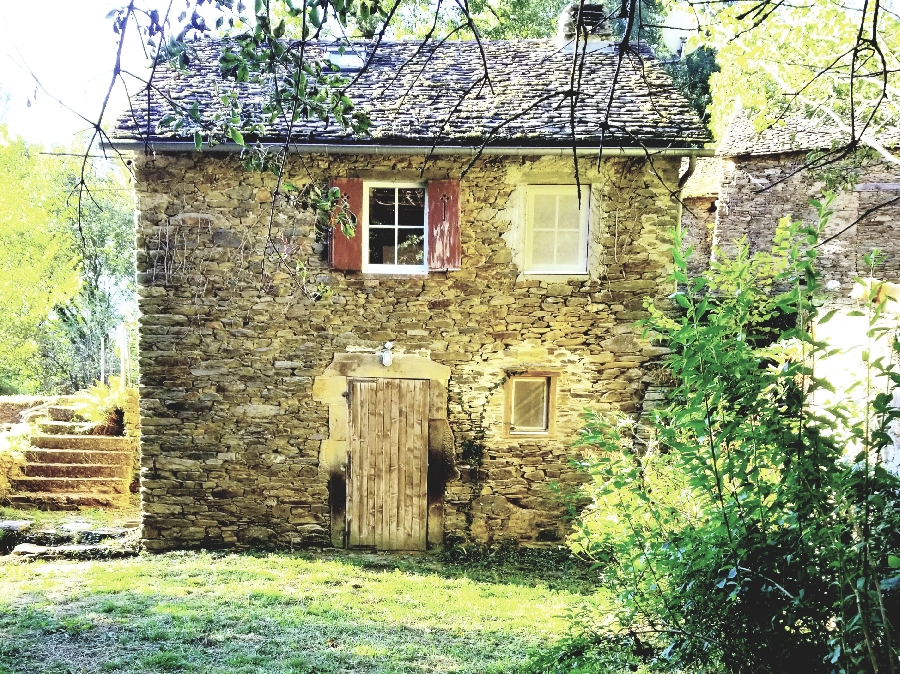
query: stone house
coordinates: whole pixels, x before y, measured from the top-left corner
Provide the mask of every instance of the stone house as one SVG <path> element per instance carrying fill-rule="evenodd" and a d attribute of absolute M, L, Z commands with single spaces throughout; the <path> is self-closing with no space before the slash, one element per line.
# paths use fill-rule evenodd
<path fill-rule="evenodd" d="M 571 52 L 554 40 L 488 41 L 482 44 L 492 83 L 478 86 L 483 56 L 473 42 L 383 42 L 348 94 L 373 120 L 368 137 L 354 137 L 318 122 L 302 122 L 288 158 L 283 179 L 297 190 L 277 192 L 273 174 L 245 170 L 233 143 L 202 150 L 159 125 L 167 107 L 160 96 L 137 96 L 116 127 L 114 146 L 135 152 L 140 330 L 143 542 L 147 548 L 337 545 L 409 550 L 441 545 L 451 535 L 485 543 L 510 537 L 528 546 L 560 541 L 567 533 L 561 496 L 585 478 L 571 463 L 585 408 L 640 411 L 659 349 L 639 338 L 644 299 L 669 295 L 669 233 L 680 217 L 678 194 L 681 161 L 709 136 L 653 57 L 625 55 L 609 102 L 619 56 L 607 37 L 593 35 L 585 55 L 582 84 L 570 129 Z M 218 87 L 218 43 L 199 43 L 188 72 L 162 71 L 156 85 L 169 97 L 213 110 Z M 315 214 L 304 200 L 307 185 L 338 185 L 358 222 L 355 236 L 317 232 Z M 266 141 L 283 141 L 287 130 L 276 123 Z M 304 291 L 320 282 L 328 286 L 321 298 Z M 350 50 L 369 55 L 372 44 L 358 42 Z M 244 85 L 238 92 L 247 101 L 260 92 Z M 353 58 L 335 58 L 352 71 Z"/>
<path fill-rule="evenodd" d="M 745 119 L 734 120 L 716 148 L 721 178 L 712 244 L 731 250 L 736 239 L 746 237 L 751 250 L 769 249 L 773 241 L 775 226 L 782 217 L 789 215 L 796 219 L 814 223 L 817 214 L 808 201 L 821 198 L 825 184 L 823 170 L 803 169 L 811 152 L 825 152 L 842 139 L 835 131 L 808 120 L 796 119 L 757 133 Z M 895 223 L 900 221 L 900 167 L 876 155 L 858 169 L 853 186 L 838 191 L 831 208 L 834 212 L 822 237 L 823 241 L 835 237 L 821 246 L 819 263 L 836 303 L 848 301 L 854 278 L 870 275 L 863 262 L 863 255 L 876 248 L 886 253 L 886 259 L 875 275 L 894 282 L 900 280 L 900 246 Z M 884 137 L 889 149 L 900 146 Z"/>

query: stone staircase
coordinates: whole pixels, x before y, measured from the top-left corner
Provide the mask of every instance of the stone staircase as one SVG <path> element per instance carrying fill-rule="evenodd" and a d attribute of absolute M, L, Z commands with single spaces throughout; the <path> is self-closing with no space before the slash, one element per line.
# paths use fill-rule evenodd
<path fill-rule="evenodd" d="M 57 404 L 48 408 L 49 418 L 37 422 L 40 433 L 32 434 L 21 476 L 12 479 L 13 490 L 8 496 L 9 505 L 50 510 L 72 510 L 84 507 L 120 507 L 127 504 L 129 497 L 134 451 L 134 439 L 124 437 L 86 435 L 92 424 L 75 421 L 75 409 Z"/>

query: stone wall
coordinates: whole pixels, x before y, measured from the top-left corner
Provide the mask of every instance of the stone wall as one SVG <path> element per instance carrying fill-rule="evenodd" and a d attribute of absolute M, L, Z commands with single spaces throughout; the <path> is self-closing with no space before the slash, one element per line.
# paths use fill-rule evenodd
<path fill-rule="evenodd" d="M 728 157 L 723 159 L 723 178 L 713 244 L 733 252 L 733 242 L 745 235 L 752 251 L 770 249 L 773 240 L 775 227 L 780 218 L 788 216 L 808 222 L 816 222 L 816 211 L 809 203 L 809 199 L 820 199 L 824 184 L 808 171 L 798 171 L 806 155 L 795 153 L 776 155 Z M 894 281 L 900 280 L 900 241 L 896 234 L 894 223 L 900 220 L 900 200 L 872 213 L 820 249 L 820 267 L 824 274 L 823 282 L 831 280 L 842 284 L 834 293 L 834 301 L 846 301 L 855 276 L 869 276 L 861 257 L 876 247 L 887 253 L 886 263 L 874 274 L 879 278 Z M 839 192 L 832 206 L 834 213 L 822 237 L 822 241 L 851 225 L 870 209 L 900 196 L 900 170 L 884 162 L 874 162 L 867 168 L 863 169 L 854 188 Z"/>
<path fill-rule="evenodd" d="M 716 196 L 704 196 L 700 197 L 683 197 L 682 216 L 683 245 L 691 248 L 691 254 L 687 260 L 688 272 L 693 275 L 697 275 L 708 269 L 716 221 Z"/>
<path fill-rule="evenodd" d="M 329 405 L 313 398 L 313 383 L 342 352 L 373 352 L 390 339 L 398 356 L 413 355 L 450 368 L 446 405 L 462 476 L 446 485 L 444 532 L 487 543 L 510 536 L 531 545 L 560 540 L 567 530 L 553 483 L 567 491 L 586 478 L 569 464 L 578 452 L 572 448 L 585 408 L 639 411 L 646 386 L 644 364 L 663 351 L 640 340 L 634 321 L 643 316 L 644 298 L 668 296 L 668 247 L 678 211 L 671 195 L 677 183 L 678 160 L 641 159 L 584 160 L 581 181 L 591 184 L 590 274 L 582 276 L 523 276 L 517 266 L 525 184 L 572 184 L 572 160 L 545 157 L 481 158 L 461 181 L 462 269 L 454 272 L 408 277 L 329 272 L 314 234 L 314 217 L 303 202 L 305 183 L 342 177 L 418 181 L 459 177 L 468 160 L 449 158 L 345 156 L 292 158 L 285 179 L 300 190 L 272 204 L 273 176 L 243 171 L 233 157 L 183 154 L 140 157 L 137 163 L 141 394 L 143 540 L 149 550 L 191 547 L 328 544 L 333 529 L 329 501 L 330 466 L 322 454 L 331 436 Z M 504 383 L 511 374 L 534 370 L 556 374 L 557 431 L 550 437 L 511 437 L 503 431 Z M 309 298 L 307 291 L 321 281 L 330 289 L 322 299 Z M 480 466 L 465 466 L 462 448 L 470 458 L 480 455 Z M 271 212 L 273 245 L 264 244 Z M 295 272 L 299 265 L 306 270 L 306 285 Z"/>

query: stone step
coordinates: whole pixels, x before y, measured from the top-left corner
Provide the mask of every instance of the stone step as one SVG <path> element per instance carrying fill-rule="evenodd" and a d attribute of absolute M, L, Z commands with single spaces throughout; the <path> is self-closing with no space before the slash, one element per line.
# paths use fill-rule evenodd
<path fill-rule="evenodd" d="M 61 405 L 55 405 L 48 407 L 47 412 L 51 420 L 62 422 L 71 422 L 77 414 L 77 409 L 72 407 Z"/>
<path fill-rule="evenodd" d="M 104 464 L 100 463 L 92 464 L 62 463 L 26 463 L 23 474 L 27 477 L 35 477 L 84 478 L 105 478 L 124 479 L 128 476 L 130 467 L 122 464 Z"/>
<path fill-rule="evenodd" d="M 127 437 L 97 436 L 38 434 L 32 434 L 31 439 L 31 446 L 46 449 L 68 449 L 114 451 L 131 451 L 133 441 Z"/>
<path fill-rule="evenodd" d="M 12 554 L 25 559 L 62 559 L 75 560 L 110 559 L 134 556 L 138 554 L 138 549 L 136 545 L 124 546 L 78 544 L 51 546 L 45 546 L 28 543 L 22 543 L 13 548 Z"/>
<path fill-rule="evenodd" d="M 45 449 L 33 447 L 25 451 L 26 462 L 38 464 L 71 464 L 86 465 L 97 464 L 131 466 L 133 462 L 133 451 L 113 451 L 70 449 Z"/>
<path fill-rule="evenodd" d="M 37 425 L 41 432 L 45 434 L 60 435 L 84 435 L 89 434 L 94 425 L 92 422 L 52 421 L 40 421 Z"/>
<path fill-rule="evenodd" d="M 83 478 L 67 477 L 17 477 L 10 480 L 16 491 L 35 493 L 40 492 L 76 493 L 100 495 L 119 494 L 128 494 L 130 482 L 120 478 L 98 477 Z"/>
<path fill-rule="evenodd" d="M 128 505 L 128 495 L 122 494 L 53 493 L 13 492 L 8 494 L 7 499 L 11 506 L 22 509 L 33 509 L 51 511 L 73 511 L 85 508 L 120 508 Z"/>

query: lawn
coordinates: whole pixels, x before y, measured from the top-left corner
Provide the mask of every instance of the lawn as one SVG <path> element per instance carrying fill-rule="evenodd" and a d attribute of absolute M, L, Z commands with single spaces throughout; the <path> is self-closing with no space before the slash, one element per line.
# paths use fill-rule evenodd
<path fill-rule="evenodd" d="M 0 557 L 0 674 L 89 672 L 330 673 L 517 672 L 532 650 L 563 635 L 565 610 L 585 600 L 586 581 L 568 577 L 557 568 L 547 575 L 484 560 L 469 567 L 442 564 L 436 557 L 338 553 L 328 554 L 231 554 L 191 552 L 99 562 L 20 562 Z"/>

